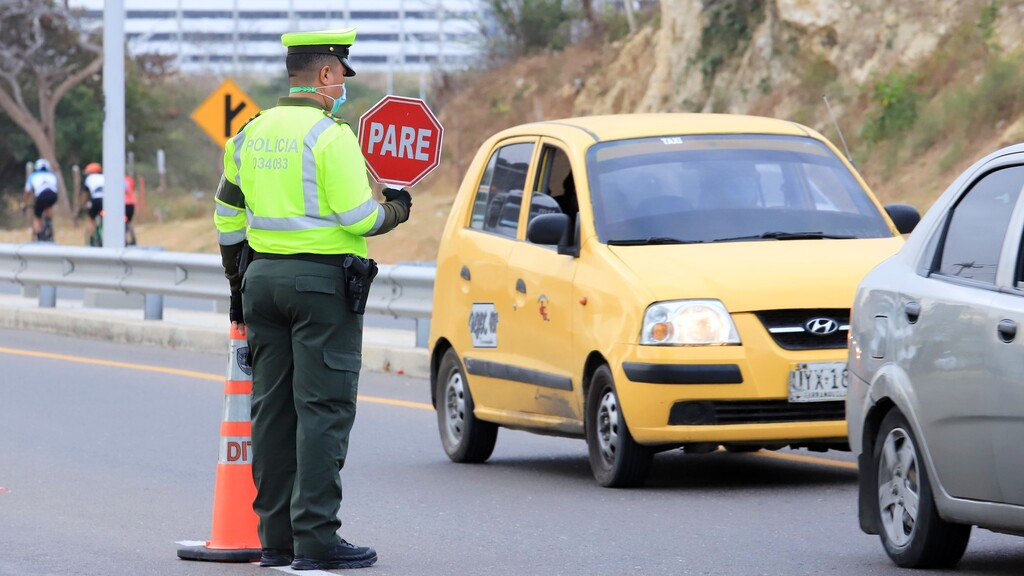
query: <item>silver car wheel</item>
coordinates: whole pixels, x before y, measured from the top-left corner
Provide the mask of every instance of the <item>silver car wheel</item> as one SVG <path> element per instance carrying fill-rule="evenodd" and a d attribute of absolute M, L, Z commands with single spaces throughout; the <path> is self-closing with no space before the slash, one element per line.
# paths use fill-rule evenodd
<path fill-rule="evenodd" d="M 619 433 L 620 419 L 620 414 L 617 404 L 617 400 L 613 391 L 608 389 L 602 398 L 598 411 L 597 428 L 600 451 L 604 461 L 610 465 L 614 464 L 620 443 Z"/>
<path fill-rule="evenodd" d="M 450 444 L 454 446 L 461 442 L 465 428 L 465 388 L 462 376 L 459 371 L 452 371 L 446 384 L 444 401 L 446 421 L 445 431 Z"/>
<path fill-rule="evenodd" d="M 889 541 L 896 547 L 903 547 L 909 544 L 918 520 L 920 493 L 918 459 L 914 445 L 906 431 L 901 428 L 894 428 L 889 432 L 884 441 L 878 464 L 878 500 L 882 526 Z"/>

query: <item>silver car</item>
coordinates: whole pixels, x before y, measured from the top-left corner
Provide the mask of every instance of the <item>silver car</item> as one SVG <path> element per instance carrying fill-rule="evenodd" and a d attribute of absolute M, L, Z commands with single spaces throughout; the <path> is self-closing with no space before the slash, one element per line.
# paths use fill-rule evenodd
<path fill-rule="evenodd" d="M 896 564 L 906 567 L 947 567 L 956 564 L 964 554 L 972 526 L 1024 535 L 1024 196 L 1024 145 L 1015 145 L 991 154 L 965 171 L 930 208 L 899 253 L 872 270 L 859 285 L 851 317 L 848 394 L 846 408 L 850 445 L 859 462 L 859 519 L 863 532 L 879 535 L 886 552 Z"/>

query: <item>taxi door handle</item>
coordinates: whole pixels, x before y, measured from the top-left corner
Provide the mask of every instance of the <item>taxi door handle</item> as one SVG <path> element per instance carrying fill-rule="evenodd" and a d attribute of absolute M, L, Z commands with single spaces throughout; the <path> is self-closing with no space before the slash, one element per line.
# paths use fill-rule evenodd
<path fill-rule="evenodd" d="M 471 275 L 470 271 L 467 266 L 466 267 L 465 265 L 461 268 L 460 275 L 464 280 L 469 281 L 471 280 Z"/>
<path fill-rule="evenodd" d="M 517 292 L 524 294 L 528 293 L 527 292 L 525 282 L 521 279 L 517 279 L 516 286 L 515 288 Z"/>

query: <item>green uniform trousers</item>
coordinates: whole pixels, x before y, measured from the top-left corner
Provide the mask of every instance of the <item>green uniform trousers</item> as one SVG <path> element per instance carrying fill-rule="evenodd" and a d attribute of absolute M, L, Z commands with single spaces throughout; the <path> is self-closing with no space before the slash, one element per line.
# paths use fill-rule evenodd
<path fill-rule="evenodd" d="M 305 555 L 321 555 L 330 550 L 339 539 L 342 486 L 339 471 L 344 466 L 350 433 L 355 416 L 362 341 L 362 316 L 351 312 L 344 297 L 345 273 L 342 267 L 294 259 L 257 259 L 249 266 L 242 283 L 243 307 L 253 368 L 252 429 L 252 467 L 257 493 L 253 506 L 259 517 L 258 532 L 263 547 L 286 550 Z"/>

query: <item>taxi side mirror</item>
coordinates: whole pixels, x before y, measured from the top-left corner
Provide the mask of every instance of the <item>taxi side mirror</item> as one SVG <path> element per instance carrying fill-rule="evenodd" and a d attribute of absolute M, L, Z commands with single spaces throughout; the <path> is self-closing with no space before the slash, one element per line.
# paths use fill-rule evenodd
<path fill-rule="evenodd" d="M 535 244 L 554 245 L 563 246 L 568 244 L 570 223 L 569 218 L 566 214 L 559 213 L 539 214 L 530 221 L 527 228 L 527 240 Z"/>
<path fill-rule="evenodd" d="M 900 234 L 910 234 L 919 222 L 921 218 L 920 214 L 917 209 L 910 205 L 906 204 L 889 204 L 884 207 L 888 215 L 893 222 Z"/>

